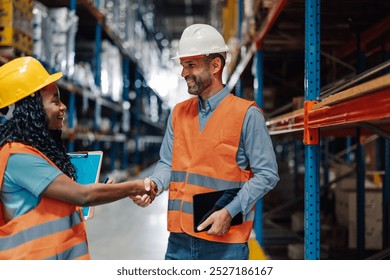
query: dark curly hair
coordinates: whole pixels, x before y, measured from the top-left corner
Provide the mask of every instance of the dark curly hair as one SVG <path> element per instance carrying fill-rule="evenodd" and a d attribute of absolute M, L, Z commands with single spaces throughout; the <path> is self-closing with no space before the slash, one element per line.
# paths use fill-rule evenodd
<path fill-rule="evenodd" d="M 76 171 L 67 154 L 61 135 L 62 131 L 60 130 L 49 130 L 48 125 L 48 119 L 45 112 L 42 101 L 41 94 L 38 92 L 15 103 L 15 109 L 13 113 L 13 117 L 0 127 L 0 147 L 2 147 L 9 142 L 18 142 L 35 148 L 42 152 L 46 156 L 64 173 L 70 177 L 76 179 Z"/>

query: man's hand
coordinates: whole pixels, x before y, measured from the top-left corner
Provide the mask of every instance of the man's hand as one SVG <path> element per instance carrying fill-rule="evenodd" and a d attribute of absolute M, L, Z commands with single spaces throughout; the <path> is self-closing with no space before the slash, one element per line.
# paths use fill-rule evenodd
<path fill-rule="evenodd" d="M 157 185 L 152 181 L 148 178 L 145 178 L 143 183 L 144 183 L 145 190 L 147 191 L 147 194 L 142 195 L 130 196 L 130 199 L 132 199 L 134 203 L 141 207 L 146 207 L 150 204 L 151 204 L 155 197 L 157 192 Z"/>
<path fill-rule="evenodd" d="M 229 213 L 224 207 L 220 210 L 215 212 L 208 217 L 204 222 L 199 225 L 197 229 L 200 231 L 207 227 L 207 226 L 211 225 L 211 227 L 207 232 L 207 234 L 212 235 L 221 235 L 225 234 L 229 231 L 232 219 L 232 218 Z"/>

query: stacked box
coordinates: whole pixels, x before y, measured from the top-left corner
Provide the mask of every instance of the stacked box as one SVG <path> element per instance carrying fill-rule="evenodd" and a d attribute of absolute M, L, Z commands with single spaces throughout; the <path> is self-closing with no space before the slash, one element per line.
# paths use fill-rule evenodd
<path fill-rule="evenodd" d="M 101 65 L 101 91 L 103 96 L 110 97 L 113 101 L 120 102 L 122 101 L 123 85 L 123 77 L 122 62 L 121 55 L 119 49 L 108 41 L 104 40 L 102 44 Z"/>
<path fill-rule="evenodd" d="M 348 247 L 352 249 L 356 248 L 357 228 L 357 208 L 356 185 L 356 178 L 345 178 L 337 183 L 335 190 L 335 210 L 338 223 L 348 229 Z M 381 187 L 366 179 L 365 184 L 365 204 L 364 208 L 365 214 L 365 245 L 366 249 L 381 249 L 382 245 L 382 191 Z M 350 170 L 348 167 L 339 164 L 336 169 L 340 176 Z"/>
<path fill-rule="evenodd" d="M 122 41 L 127 41 L 127 30 L 128 26 L 129 12 L 131 1 L 125 0 L 108 0 L 104 2 L 102 11 L 105 15 L 107 24 Z"/>
<path fill-rule="evenodd" d="M 37 0 L 34 4 L 33 13 L 33 55 L 42 61 L 48 61 L 48 51 L 49 45 L 46 45 L 44 38 L 46 33 L 45 30 L 50 30 L 50 26 L 48 20 L 48 8 L 39 2 Z"/>
<path fill-rule="evenodd" d="M 78 24 L 78 16 L 67 8 L 49 8 L 37 2 L 34 7 L 34 55 L 41 60 L 46 62 L 57 71 L 61 71 L 65 75 L 69 77 L 73 77 L 74 71 L 75 40 Z"/>
<path fill-rule="evenodd" d="M 304 232 L 304 224 L 305 220 L 304 213 L 303 211 L 295 211 L 291 216 L 291 227 L 292 231 L 299 233 L 300 232 Z"/>
<path fill-rule="evenodd" d="M 32 55 L 33 49 L 33 0 L 0 0 L 0 46 L 14 47 L 16 49 L 28 55 Z"/>
<path fill-rule="evenodd" d="M 78 16 L 67 8 L 50 8 L 48 12 L 50 21 L 53 25 L 50 35 L 49 33 L 51 43 L 49 51 L 49 63 L 53 66 L 58 70 L 62 71 L 67 77 L 72 77 L 74 73 L 75 40 L 78 26 Z"/>
<path fill-rule="evenodd" d="M 288 244 L 287 248 L 288 252 L 288 255 L 289 259 L 294 260 L 303 260 L 304 258 L 304 244 L 300 243 L 296 243 L 294 244 Z"/>

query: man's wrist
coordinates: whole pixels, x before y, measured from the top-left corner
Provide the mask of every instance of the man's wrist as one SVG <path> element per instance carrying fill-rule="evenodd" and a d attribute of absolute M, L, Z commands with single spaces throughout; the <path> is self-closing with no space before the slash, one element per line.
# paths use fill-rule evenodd
<path fill-rule="evenodd" d="M 159 189 L 157 183 L 155 181 L 151 180 L 151 184 L 155 193 L 157 194 L 155 195 L 159 195 L 162 191 L 162 189 Z"/>

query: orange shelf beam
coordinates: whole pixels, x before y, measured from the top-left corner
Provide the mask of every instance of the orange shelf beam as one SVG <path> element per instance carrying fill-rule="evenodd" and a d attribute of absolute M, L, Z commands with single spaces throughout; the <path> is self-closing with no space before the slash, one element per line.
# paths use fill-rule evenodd
<path fill-rule="evenodd" d="M 390 122 L 390 74 L 389 74 L 326 98 L 310 107 L 306 112 L 302 108 L 291 113 L 279 116 L 267 121 L 267 126 L 271 135 L 283 134 L 298 131 L 303 131 L 305 127 L 308 129 L 331 128 L 337 130 L 340 126 L 353 125 L 363 122 L 379 122 L 381 127 L 388 129 Z"/>
<path fill-rule="evenodd" d="M 308 117 L 308 125 L 310 129 L 355 123 L 367 121 L 382 120 L 390 117 L 390 87 L 376 92 L 354 98 L 347 101 L 319 108 L 309 112 Z"/>

